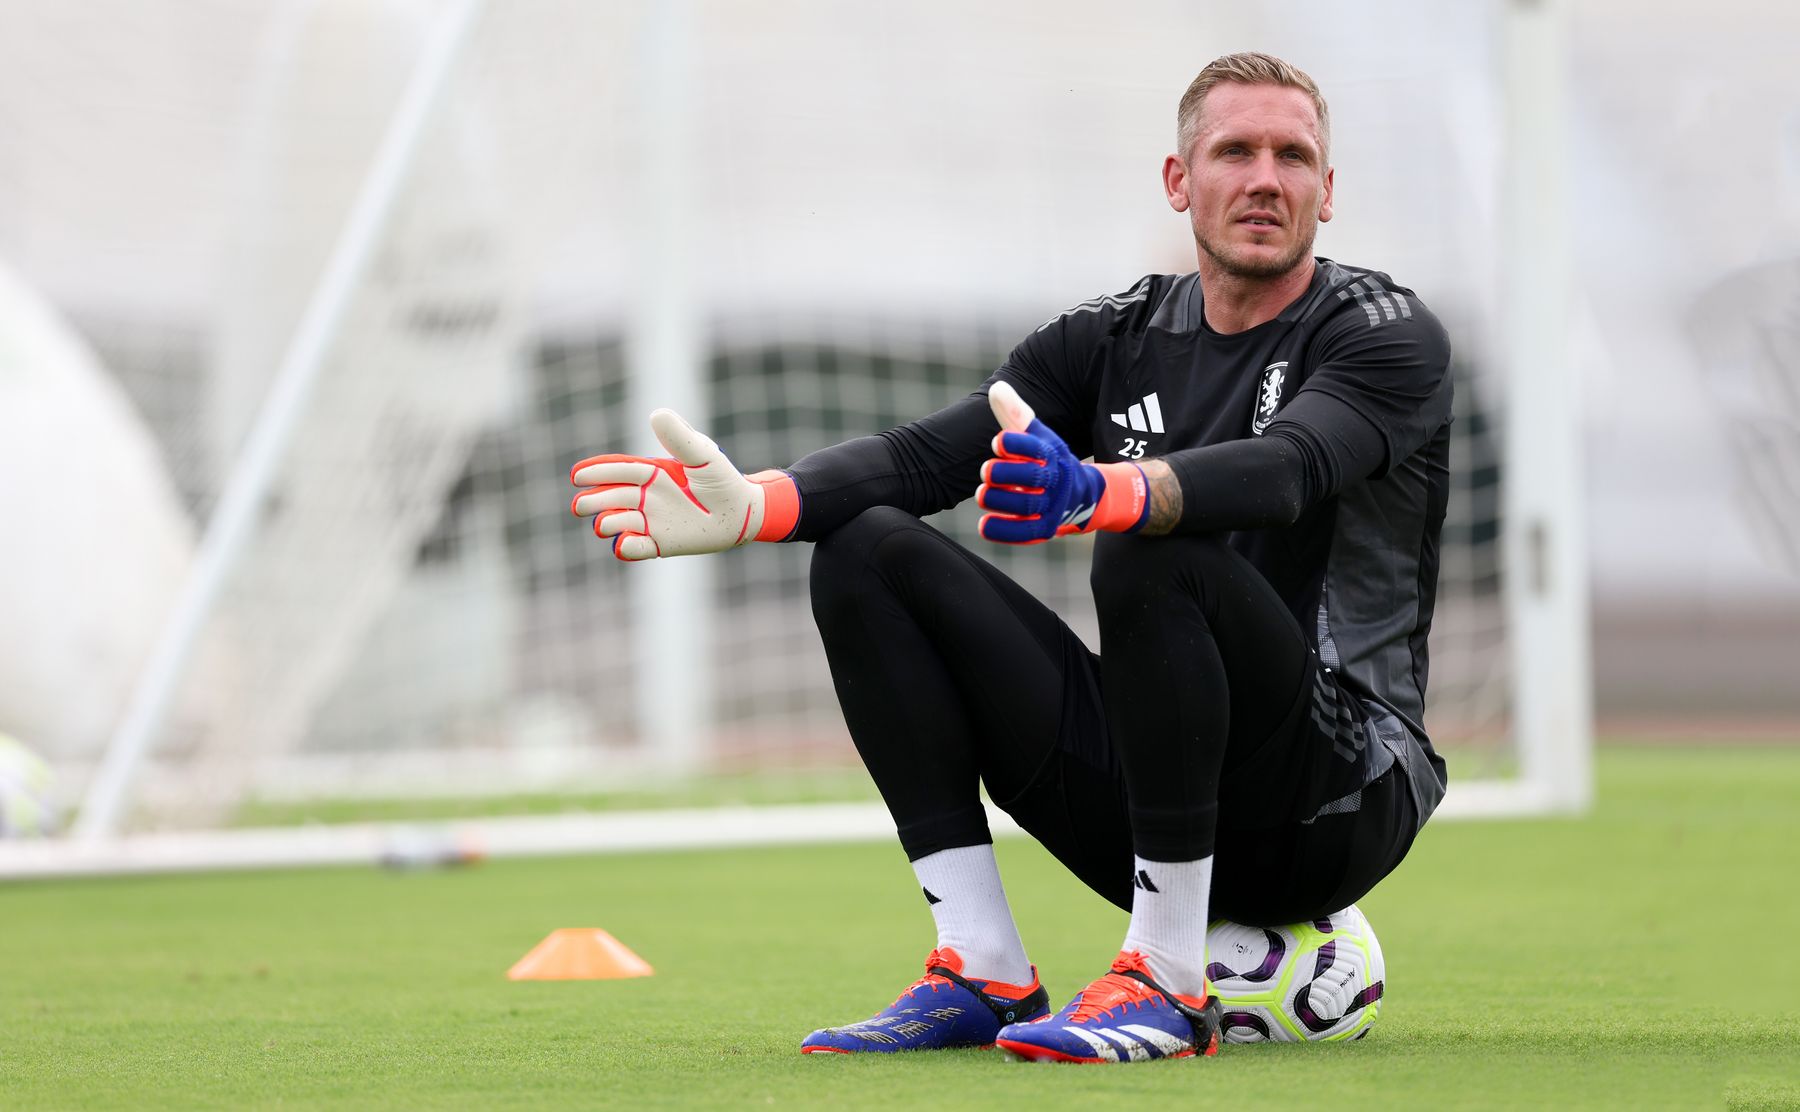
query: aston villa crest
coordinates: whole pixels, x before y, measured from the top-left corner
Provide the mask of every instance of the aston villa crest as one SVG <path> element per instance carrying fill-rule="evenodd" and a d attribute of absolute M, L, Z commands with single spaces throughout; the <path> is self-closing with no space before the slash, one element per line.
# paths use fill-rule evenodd
<path fill-rule="evenodd" d="M 1273 420 L 1281 405 L 1288 361 L 1280 361 L 1267 366 L 1263 372 L 1257 393 L 1252 422 L 1252 435 L 1261 436 Z"/>

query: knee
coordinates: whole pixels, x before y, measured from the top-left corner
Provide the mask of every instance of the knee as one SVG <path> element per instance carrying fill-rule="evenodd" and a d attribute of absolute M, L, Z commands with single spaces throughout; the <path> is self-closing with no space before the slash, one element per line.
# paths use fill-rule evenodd
<path fill-rule="evenodd" d="M 1231 560 L 1233 553 L 1218 536 L 1161 536 L 1147 537 L 1119 534 L 1098 535 L 1089 581 L 1097 606 L 1104 612 L 1118 612 L 1126 608 L 1161 605 L 1177 594 L 1197 595 L 1218 568 Z"/>
<path fill-rule="evenodd" d="M 877 506 L 864 511 L 813 544 L 812 577 L 816 588 L 821 577 L 836 571 L 860 569 L 875 559 L 882 547 L 882 542 L 896 533 L 922 527 L 922 522 L 913 515 L 893 507 Z"/>
<path fill-rule="evenodd" d="M 891 543 L 917 532 L 930 530 L 917 517 L 893 507 L 873 507 L 814 543 L 809 578 L 811 596 L 815 617 L 820 619 L 854 596 L 871 574 L 880 574 L 884 568 L 905 559 L 904 546 Z"/>

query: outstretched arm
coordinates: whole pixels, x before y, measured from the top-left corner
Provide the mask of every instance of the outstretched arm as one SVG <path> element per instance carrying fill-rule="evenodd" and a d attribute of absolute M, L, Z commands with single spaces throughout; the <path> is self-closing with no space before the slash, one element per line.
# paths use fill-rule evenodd
<path fill-rule="evenodd" d="M 975 393 L 919 420 L 874 435 L 857 438 L 814 452 L 787 468 L 743 476 L 718 447 L 671 411 L 659 409 L 650 422 L 668 457 L 601 455 L 580 461 L 571 470 L 571 482 L 582 488 L 571 505 L 575 515 L 594 518 L 594 530 L 622 561 L 714 552 L 753 541 L 816 540 L 844 524 L 864 510 L 877 505 L 895 506 L 921 516 L 954 506 L 973 494 L 995 425 L 985 394 Z"/>
<path fill-rule="evenodd" d="M 595 533 L 613 540 L 614 553 L 623 559 L 715 551 L 753 540 L 818 540 L 873 506 L 891 506 L 922 516 L 955 506 L 975 492 L 997 423 L 985 388 L 924 417 L 871 436 L 860 437 L 816 451 L 784 469 L 743 477 L 728 462 L 699 481 L 683 457 L 597 456 L 578 464 L 570 477 L 585 488 L 575 502 L 575 513 L 596 518 Z M 1093 382 L 1087 368 L 1093 346 L 1106 332 L 1108 318 L 1087 302 L 1041 326 L 1015 348 L 987 386 L 1016 382 L 1029 388 L 1047 425 L 1064 430 L 1082 453 L 1087 452 L 1082 414 L 1091 410 Z M 1125 306 L 1140 305 L 1148 277 L 1117 299 Z M 722 460 L 716 445 L 687 429 Z M 758 519 L 758 504 L 774 507 Z M 675 446 L 659 431 L 666 449 Z"/>

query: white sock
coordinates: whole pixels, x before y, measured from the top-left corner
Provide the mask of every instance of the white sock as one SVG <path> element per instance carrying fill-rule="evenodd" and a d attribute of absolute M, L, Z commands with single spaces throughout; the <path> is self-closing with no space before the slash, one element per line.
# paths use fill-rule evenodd
<path fill-rule="evenodd" d="M 1147 959 L 1153 975 L 1162 986 L 1179 995 L 1197 997 L 1205 993 L 1206 943 L 1213 856 L 1186 862 L 1157 862 L 1135 857 L 1134 893 L 1131 920 L 1122 949 L 1141 951 Z"/>
<path fill-rule="evenodd" d="M 911 862 L 936 922 L 938 947 L 952 947 L 963 960 L 963 977 L 1027 986 L 1032 981 L 1031 969 L 1002 885 L 991 843 L 939 851 Z"/>

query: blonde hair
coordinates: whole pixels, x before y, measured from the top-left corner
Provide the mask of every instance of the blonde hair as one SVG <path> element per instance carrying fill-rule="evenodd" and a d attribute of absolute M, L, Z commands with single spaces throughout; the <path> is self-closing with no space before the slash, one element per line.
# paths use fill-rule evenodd
<path fill-rule="evenodd" d="M 1216 85 L 1228 82 L 1249 85 L 1274 85 L 1299 89 L 1308 94 L 1316 110 L 1319 138 L 1325 163 L 1329 165 L 1330 127 L 1328 108 L 1324 97 L 1311 77 L 1292 64 L 1268 54 L 1257 52 L 1240 52 L 1216 58 L 1199 72 L 1182 97 L 1178 109 L 1178 156 L 1187 159 L 1198 136 L 1199 116 L 1205 98 Z"/>

